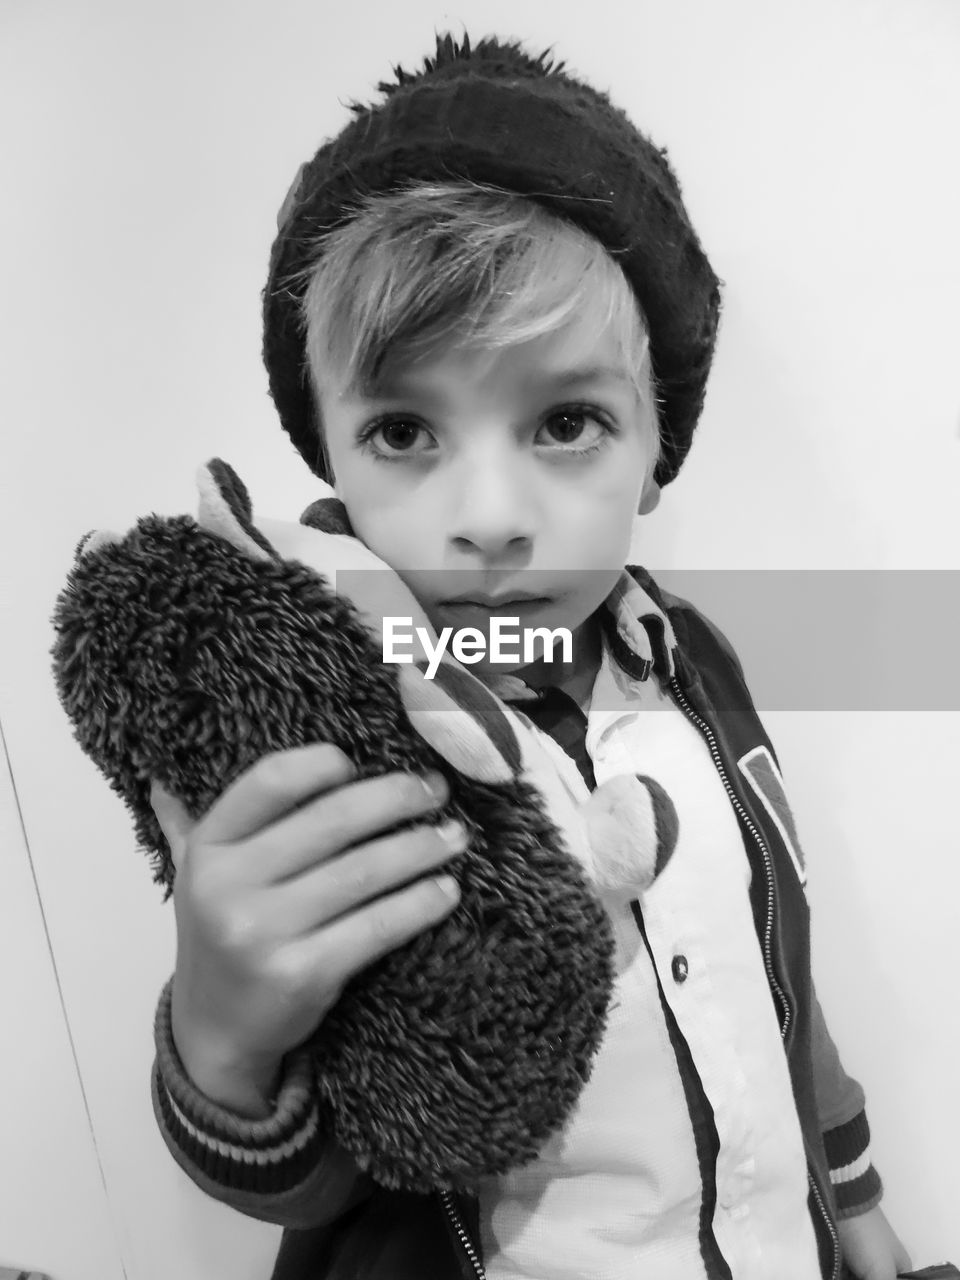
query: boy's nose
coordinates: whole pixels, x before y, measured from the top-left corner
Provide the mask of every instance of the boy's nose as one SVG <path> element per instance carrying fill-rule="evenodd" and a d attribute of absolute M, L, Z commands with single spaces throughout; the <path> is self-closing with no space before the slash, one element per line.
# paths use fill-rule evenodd
<path fill-rule="evenodd" d="M 511 468 L 494 459 L 486 462 L 476 460 L 464 466 L 459 483 L 453 486 L 449 531 L 451 541 L 460 551 L 482 555 L 485 560 L 492 561 L 509 553 L 513 557 L 531 547 L 536 526 L 536 499 L 531 478 L 523 475 L 519 467 Z"/>

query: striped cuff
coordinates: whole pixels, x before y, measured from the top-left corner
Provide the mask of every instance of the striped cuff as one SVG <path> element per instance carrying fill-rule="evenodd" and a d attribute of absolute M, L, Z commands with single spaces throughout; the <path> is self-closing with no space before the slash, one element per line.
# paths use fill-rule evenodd
<path fill-rule="evenodd" d="M 825 1148 L 839 1219 L 863 1214 L 879 1202 L 884 1191 L 881 1180 L 871 1161 L 870 1146 L 870 1132 L 865 1110 L 851 1120 L 824 1133 Z"/>
<path fill-rule="evenodd" d="M 160 995 L 155 1022 L 156 1057 L 152 1085 L 157 1115 L 172 1143 L 190 1162 L 211 1179 L 228 1187 L 269 1194 L 285 1191 L 300 1183 L 319 1160 L 322 1141 L 310 1054 L 301 1050 L 287 1056 L 273 1114 L 261 1120 L 239 1116 L 209 1099 L 190 1080 L 173 1041 L 171 1021 L 172 979 Z"/>

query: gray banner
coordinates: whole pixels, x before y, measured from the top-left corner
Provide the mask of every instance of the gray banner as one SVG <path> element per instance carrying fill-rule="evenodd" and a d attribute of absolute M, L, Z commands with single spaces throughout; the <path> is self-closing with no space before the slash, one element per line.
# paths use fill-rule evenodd
<path fill-rule="evenodd" d="M 726 635 L 739 656 L 756 707 L 772 711 L 960 711 L 960 570 L 755 570 L 699 571 L 665 570 L 652 575 L 662 589 L 692 603 Z M 408 610 L 398 608 L 394 574 L 356 571 L 338 574 L 338 590 L 349 599 L 365 599 L 369 613 L 397 614 Z M 547 593 L 575 581 L 581 590 L 586 573 L 557 575 L 527 572 L 510 574 L 510 588 Z M 458 583 L 482 581 L 480 574 L 458 576 Z M 420 586 L 432 585 L 433 573 L 420 573 Z"/>
<path fill-rule="evenodd" d="M 727 635 L 741 660 L 754 701 L 761 711 L 960 711 L 960 570 L 793 570 L 731 571 L 664 571 L 653 575 L 661 588 L 689 600 Z"/>

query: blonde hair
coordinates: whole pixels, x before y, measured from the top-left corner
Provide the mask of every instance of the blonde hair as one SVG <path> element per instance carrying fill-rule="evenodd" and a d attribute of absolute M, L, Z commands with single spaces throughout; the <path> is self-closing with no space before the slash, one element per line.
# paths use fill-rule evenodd
<path fill-rule="evenodd" d="M 348 221 L 318 234 L 310 266 L 302 273 L 309 281 L 300 307 L 309 372 L 317 407 L 325 372 L 333 367 L 351 390 L 374 396 L 381 378 L 398 365 L 453 345 L 493 351 L 558 331 L 588 307 L 599 314 L 599 331 L 611 326 L 650 430 L 653 444 L 646 479 L 652 475 L 660 454 L 656 389 L 645 316 L 621 268 L 598 240 L 527 198 L 488 185 L 462 181 L 443 183 L 410 182 L 394 192 L 360 198 Z"/>

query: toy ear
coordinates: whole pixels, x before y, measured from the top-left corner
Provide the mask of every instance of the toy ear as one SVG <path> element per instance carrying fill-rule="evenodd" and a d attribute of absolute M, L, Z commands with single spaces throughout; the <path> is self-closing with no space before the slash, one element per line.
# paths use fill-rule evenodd
<path fill-rule="evenodd" d="M 352 537 L 356 536 L 343 502 L 333 496 L 316 500 L 308 506 L 301 516 L 299 523 L 329 534 L 338 534 Z"/>
<path fill-rule="evenodd" d="M 197 524 L 202 528 L 226 540 L 254 559 L 275 560 L 280 557 L 269 542 L 253 524 L 251 503 L 248 490 L 232 467 L 220 458 L 214 458 L 197 470 L 196 477 L 199 495 Z M 74 555 L 76 561 L 108 545 L 121 542 L 124 536 L 108 530 L 94 530 L 85 535 L 77 545 Z"/>
<path fill-rule="evenodd" d="M 74 561 L 78 562 L 85 556 L 93 553 L 108 545 L 121 542 L 123 536 L 115 532 L 106 530 L 92 530 L 83 536 L 78 543 L 74 552 Z"/>
<path fill-rule="evenodd" d="M 196 479 L 199 491 L 198 522 L 200 527 L 224 539 L 255 560 L 280 560 L 278 553 L 253 523 L 252 506 L 248 491 L 233 468 L 219 458 L 215 458 L 197 470 Z"/>

